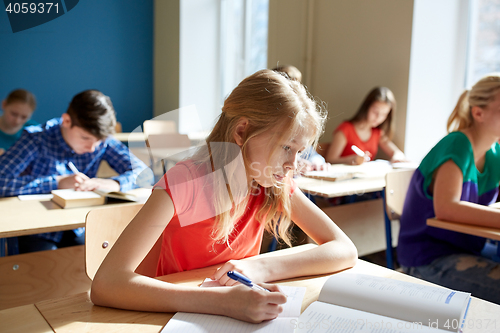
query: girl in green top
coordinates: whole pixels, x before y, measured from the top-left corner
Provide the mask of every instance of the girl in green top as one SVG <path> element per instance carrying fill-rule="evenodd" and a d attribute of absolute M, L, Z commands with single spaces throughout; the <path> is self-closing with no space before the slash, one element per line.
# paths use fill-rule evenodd
<path fill-rule="evenodd" d="M 480 255 L 486 244 L 484 238 L 427 226 L 426 220 L 435 216 L 439 219 L 480 226 L 500 228 L 500 210 L 487 207 L 497 199 L 500 176 L 500 146 L 498 142 L 500 138 L 500 73 L 488 75 L 476 83 L 470 90 L 463 93 L 448 121 L 449 134 L 445 137 L 427 154 L 414 174 L 409 186 L 401 219 L 401 225 L 398 246 L 398 260 L 404 272 L 447 287 L 470 292 L 475 296 L 500 304 L 500 264 Z"/>
<path fill-rule="evenodd" d="M 0 117 L 0 154 L 2 154 L 16 142 L 20 137 L 25 126 L 33 125 L 37 123 L 30 121 L 30 119 L 36 107 L 36 100 L 34 95 L 29 91 L 22 89 L 16 89 L 9 94 L 6 99 L 2 101 L 2 107 L 3 113 Z"/>

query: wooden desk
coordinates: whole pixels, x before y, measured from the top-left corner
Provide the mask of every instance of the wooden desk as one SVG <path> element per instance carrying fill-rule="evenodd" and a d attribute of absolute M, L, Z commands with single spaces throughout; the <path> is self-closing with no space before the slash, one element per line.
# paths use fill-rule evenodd
<path fill-rule="evenodd" d="M 112 135 L 121 142 L 130 143 L 134 142 L 136 143 L 145 142 L 145 136 L 143 132 L 134 132 L 130 133 L 124 132 L 116 133 Z M 192 145 L 197 145 L 204 141 L 210 133 L 209 131 L 190 133 L 187 134 L 190 140 Z"/>
<path fill-rule="evenodd" d="M 1 331 L 5 333 L 33 332 L 40 333 L 45 333 L 54 332 L 50 326 L 38 310 L 33 303 L 29 305 L 23 306 L 8 309 L 0 311 L 0 315 Z"/>
<path fill-rule="evenodd" d="M 444 221 L 433 218 L 427 220 L 427 225 L 439 228 L 458 232 L 481 237 L 498 241 L 500 242 L 500 228 L 495 228 L 480 226 L 466 224 L 454 222 Z M 497 257 L 493 256 L 493 260 L 500 261 L 500 244 L 497 244 L 497 251 L 496 256 Z M 500 207 L 498 204 L 494 204 L 493 207 L 498 208 Z"/>
<path fill-rule="evenodd" d="M 472 225 L 454 222 L 444 221 L 433 218 L 427 220 L 427 225 L 448 230 L 459 232 L 481 237 L 495 240 L 500 241 L 500 228 L 494 228 Z"/>
<path fill-rule="evenodd" d="M 310 194 L 328 198 L 357 194 L 361 195 L 365 193 L 380 191 L 384 189 L 385 185 L 385 175 L 384 177 L 368 178 L 357 178 L 334 181 L 329 181 L 304 177 L 300 177 L 295 180 L 298 186 L 302 191 Z"/>
<path fill-rule="evenodd" d="M 54 330 L 59 333 L 70 332 L 128 332 L 132 331 L 151 332 L 159 332 L 173 315 L 173 313 L 158 313 L 130 311 L 94 306 L 90 301 L 87 292 L 63 298 L 35 303 L 36 307 Z M 497 332 L 500 324 L 500 306 L 473 297 L 469 311 L 468 318 L 478 321 L 485 320 L 497 320 L 497 326 L 489 329 L 466 328 L 465 333 L 474 332 L 481 332 L 488 333 Z M 319 292 L 329 275 L 320 276 L 304 277 L 277 282 L 281 285 L 302 286 L 308 288 L 302 306 L 302 311 L 318 298 Z M 425 281 L 414 278 L 383 267 L 358 260 L 357 265 L 352 269 L 346 271 L 348 272 L 361 273 L 424 284 L 432 285 Z M 214 267 L 200 269 L 169 275 L 160 278 L 161 280 L 188 286 L 199 286 L 203 280 L 213 272 Z M 274 252 L 266 255 L 283 255 L 299 251 L 303 251 L 315 247 L 310 244 L 303 246 Z M 4 315 L 4 311 L 0 311 L 0 318 Z M 28 307 L 25 311 L 33 311 Z"/>
<path fill-rule="evenodd" d="M 0 198 L 0 212 L 2 212 L 0 227 L 0 238 L 26 235 L 49 232 L 69 230 L 85 226 L 85 217 L 89 211 L 98 206 L 83 207 L 63 209 L 49 199 L 22 201 L 15 197 L 10 197 L 6 198 Z M 140 201 L 144 203 L 151 193 L 151 189 L 136 189 L 131 191 L 144 199 Z M 112 205 L 124 205 L 137 204 L 134 202 L 126 202 L 122 203 L 115 203 Z"/>

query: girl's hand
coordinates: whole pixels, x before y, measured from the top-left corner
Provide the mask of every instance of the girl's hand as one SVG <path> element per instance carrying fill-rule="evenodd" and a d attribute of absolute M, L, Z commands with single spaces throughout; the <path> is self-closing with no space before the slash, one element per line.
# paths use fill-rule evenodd
<path fill-rule="evenodd" d="M 217 269 L 211 277 L 212 280 L 218 280 L 221 285 L 232 286 L 238 284 L 238 282 L 232 279 L 227 276 L 227 272 L 232 271 L 236 271 L 244 275 L 254 282 L 263 282 L 267 280 L 267 270 L 263 266 L 259 260 L 230 260 L 224 264 L 224 265 Z"/>
<path fill-rule="evenodd" d="M 280 291 L 278 285 L 266 284 L 262 284 L 263 287 L 271 291 L 271 292 L 255 290 L 243 285 L 228 288 L 227 295 L 228 296 L 225 303 L 227 306 L 227 316 L 237 319 L 253 323 L 259 323 L 263 321 L 275 319 L 283 310 L 282 304 L 286 303 L 287 299 L 285 295 Z"/>
<path fill-rule="evenodd" d="M 355 165 L 360 165 L 365 162 L 365 156 L 351 155 L 350 158 L 350 163 L 346 163 L 348 164 Z"/>

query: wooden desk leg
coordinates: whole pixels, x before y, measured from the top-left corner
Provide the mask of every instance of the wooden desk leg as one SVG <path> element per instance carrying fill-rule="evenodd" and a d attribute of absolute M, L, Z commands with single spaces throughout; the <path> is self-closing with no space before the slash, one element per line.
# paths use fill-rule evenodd
<path fill-rule="evenodd" d="M 385 188 L 382 192 L 383 203 L 384 207 L 383 206 L 385 224 L 386 242 L 386 256 L 387 268 L 394 269 L 393 259 L 392 246 L 392 230 L 391 221 L 388 216 L 386 208 L 386 191 Z"/>

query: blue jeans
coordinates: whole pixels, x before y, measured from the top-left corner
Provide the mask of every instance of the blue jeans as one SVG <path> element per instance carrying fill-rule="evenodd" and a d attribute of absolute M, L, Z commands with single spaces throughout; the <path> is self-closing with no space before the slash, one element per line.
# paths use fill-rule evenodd
<path fill-rule="evenodd" d="M 436 259 L 427 265 L 412 267 L 401 267 L 404 273 L 452 289 L 462 291 L 469 292 L 474 296 L 500 305 L 500 264 L 484 257 L 467 254 L 454 254 Z"/>

